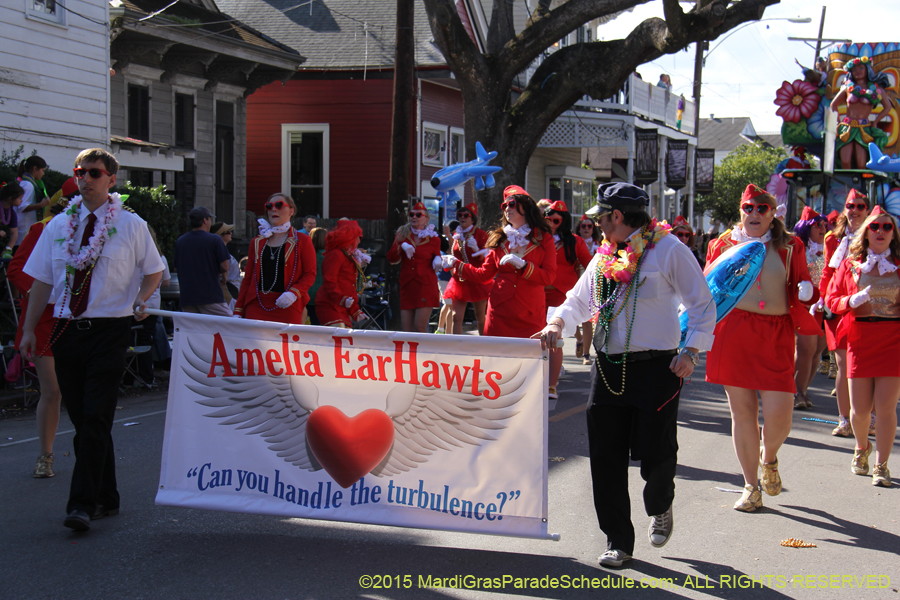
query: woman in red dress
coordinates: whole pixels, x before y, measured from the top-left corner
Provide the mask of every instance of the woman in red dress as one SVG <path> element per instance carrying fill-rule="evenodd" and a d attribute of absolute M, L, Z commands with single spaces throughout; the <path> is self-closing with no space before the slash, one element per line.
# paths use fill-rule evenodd
<path fill-rule="evenodd" d="M 818 289 L 821 282 L 822 273 L 825 265 L 824 240 L 827 229 L 827 219 L 808 206 L 805 206 L 797 223 L 794 228 L 794 234 L 805 244 L 807 265 L 813 285 Z M 816 372 L 822 352 L 826 347 L 826 338 L 821 335 L 810 336 L 797 335 L 795 360 L 796 366 L 795 382 L 797 390 L 794 401 L 794 409 L 811 408 L 813 405 L 807 393 L 808 387 Z M 820 329 L 824 326 L 824 301 L 821 297 L 817 302 L 809 303 L 810 313 L 815 317 Z"/>
<path fill-rule="evenodd" d="M 601 243 L 601 233 L 599 227 L 590 216 L 585 214 L 581 217 L 578 227 L 578 233 L 584 242 L 592 259 L 599 248 Z M 576 357 L 582 357 L 584 366 L 591 364 L 590 349 L 592 347 L 593 331 L 593 325 L 592 321 L 587 321 L 580 326 L 576 333 L 576 338 L 578 345 L 576 349 Z"/>
<path fill-rule="evenodd" d="M 819 288 L 822 296 L 826 294 L 829 284 L 837 269 L 845 258 L 852 238 L 869 215 L 870 200 L 855 189 L 851 189 L 847 197 L 844 209 L 838 219 L 836 228 L 825 235 L 825 262 Z M 839 422 L 832 432 L 834 436 L 849 437 L 853 435 L 849 421 L 850 407 L 849 391 L 847 377 L 847 343 L 846 334 L 842 327 L 843 317 L 835 314 L 835 318 L 824 320 L 827 345 L 833 353 L 837 368 L 835 391 L 839 413 Z"/>
<path fill-rule="evenodd" d="M 447 256 L 446 266 L 451 267 L 458 276 L 482 283 L 493 282 L 489 296 L 486 316 L 485 335 L 520 338 L 528 338 L 543 329 L 546 322 L 546 309 L 544 287 L 553 283 L 556 275 L 556 251 L 550 229 L 533 199 L 520 186 L 509 186 L 504 190 L 503 215 L 500 226 L 490 232 L 486 246 L 491 250 L 481 267 L 463 263 L 452 256 Z"/>
<path fill-rule="evenodd" d="M 316 313 L 321 324 L 327 326 L 343 326 L 350 328 L 354 322 L 361 322 L 368 318 L 361 309 L 359 303 L 359 296 L 364 288 L 365 280 L 364 270 L 371 258 L 359 249 L 358 245 L 363 232 L 356 220 L 341 220 L 327 235 L 325 241 L 325 254 L 322 265 L 322 284 L 316 295 Z"/>
<path fill-rule="evenodd" d="M 847 372 L 851 404 L 850 419 L 856 444 L 850 470 L 857 475 L 868 475 L 872 446 L 867 437 L 872 408 L 878 413 L 875 438 L 875 466 L 873 472 L 873 485 L 891 487 L 891 479 L 887 464 L 896 433 L 897 422 L 896 409 L 900 392 L 900 362 L 896 357 L 900 342 L 900 244 L 897 221 L 877 205 L 863 224 L 861 232 L 855 236 L 844 259 L 832 279 L 826 299 L 829 309 L 844 316 L 842 324 L 847 340 Z"/>
<path fill-rule="evenodd" d="M 777 453 L 790 432 L 795 389 L 794 376 L 794 336 L 819 334 L 818 325 L 801 302 L 813 300 L 814 289 L 811 283 L 802 242 L 787 232 L 782 222 L 775 218 L 776 199 L 751 183 L 742 195 L 740 222 L 709 245 L 707 264 L 711 263 L 725 250 L 737 244 L 753 240 L 765 243 L 767 250 L 762 270 L 755 284 L 731 312 L 716 325 L 713 347 L 707 355 L 706 381 L 724 385 L 731 411 L 733 444 L 745 480 L 744 491 L 733 509 L 750 513 L 763 506 L 759 486 L 772 497 L 781 493 L 782 484 L 778 469 Z M 758 393 L 761 400 L 764 423 L 760 436 Z"/>
<path fill-rule="evenodd" d="M 290 223 L 296 209 L 293 199 L 286 195 L 278 193 L 271 196 L 265 205 L 268 221 L 259 218 L 260 235 L 251 240 L 246 269 L 234 310 L 235 317 L 294 324 L 303 324 L 303 312 L 309 300 L 308 291 L 316 277 L 316 259 L 315 250 L 308 235 L 299 235 Z"/>
<path fill-rule="evenodd" d="M 548 308 L 560 306 L 565 300 L 567 292 L 573 288 L 590 261 L 592 256 L 580 235 L 574 235 L 571 230 L 571 217 L 564 202 L 560 201 L 552 201 L 544 211 L 544 217 L 550 228 L 556 250 L 556 261 L 557 267 L 555 279 L 551 285 L 545 286 L 545 300 Z M 550 368 L 549 398 L 558 398 L 557 387 L 563 356 L 563 348 L 553 348 L 549 350 Z"/>
<path fill-rule="evenodd" d="M 440 239 L 433 225 L 429 225 L 429 215 L 424 204 L 418 201 L 409 211 L 409 222 L 398 230 L 392 246 L 386 256 L 391 265 L 401 263 L 400 287 L 401 329 L 407 332 L 416 332 L 427 333 L 429 320 L 433 308 L 441 306 L 440 294 L 436 272 L 441 266 Z"/>
<path fill-rule="evenodd" d="M 485 317 L 488 297 L 492 283 L 477 283 L 471 280 L 461 279 L 454 272 L 443 296 L 452 300 L 452 312 L 453 318 L 452 333 L 461 334 L 465 310 L 468 302 L 473 302 L 479 334 L 484 336 Z M 457 219 L 459 225 L 453 235 L 452 254 L 462 262 L 478 267 L 482 266 L 489 251 L 485 246 L 488 236 L 487 232 L 477 226 L 477 206 L 473 203 L 458 210 Z"/>

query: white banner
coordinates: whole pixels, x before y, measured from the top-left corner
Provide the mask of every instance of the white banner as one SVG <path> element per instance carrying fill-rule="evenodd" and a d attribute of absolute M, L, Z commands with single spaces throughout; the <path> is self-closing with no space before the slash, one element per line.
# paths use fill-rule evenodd
<path fill-rule="evenodd" d="M 547 365 L 535 340 L 333 329 L 167 312 L 176 322 L 160 482 L 156 504 L 261 514 L 529 537 L 547 537 Z"/>

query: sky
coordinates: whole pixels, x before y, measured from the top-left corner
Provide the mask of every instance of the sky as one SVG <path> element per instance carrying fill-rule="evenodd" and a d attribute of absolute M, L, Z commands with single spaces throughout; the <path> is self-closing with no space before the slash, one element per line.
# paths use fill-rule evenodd
<path fill-rule="evenodd" d="M 800 68 L 794 63 L 795 58 L 805 66 L 814 67 L 815 48 L 799 41 L 788 41 L 788 37 L 817 38 L 823 5 L 826 7 L 823 38 L 848 39 L 854 42 L 900 42 L 900 3 L 895 0 L 783 0 L 780 4 L 767 8 L 761 21 L 745 24 L 712 40 L 702 76 L 700 116 L 707 119 L 712 113 L 717 117 L 749 117 L 758 133 L 779 132 L 783 121 L 776 113 L 775 94 L 784 80 L 791 81 L 803 77 Z M 692 99 L 695 55 L 695 45 L 690 45 L 688 50 L 665 56 L 637 68 L 644 80 L 655 83 L 663 72 L 670 74 L 675 93 Z M 623 37 L 644 19 L 664 16 L 661 0 L 651 0 L 598 29 L 600 39 L 617 39 Z M 764 20 L 798 18 L 812 18 L 811 23 L 794 23 L 784 20 Z M 682 7 L 687 11 L 691 5 L 684 3 Z"/>

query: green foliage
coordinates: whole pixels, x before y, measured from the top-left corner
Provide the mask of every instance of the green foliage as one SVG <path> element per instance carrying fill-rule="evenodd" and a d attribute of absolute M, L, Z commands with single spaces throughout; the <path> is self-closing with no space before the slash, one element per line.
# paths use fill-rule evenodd
<path fill-rule="evenodd" d="M 697 207 L 712 218 L 726 224 L 735 223 L 739 218 L 739 202 L 742 194 L 747 185 L 753 183 L 764 189 L 774 171 L 777 164 L 789 156 L 784 148 L 772 148 L 760 142 L 741 146 L 733 151 L 715 168 L 714 181 L 715 192 L 698 195 Z"/>
<path fill-rule="evenodd" d="M 176 200 L 167 194 L 165 186 L 160 186 L 155 188 L 135 187 L 130 182 L 126 182 L 117 191 L 122 195 L 129 195 L 124 203 L 149 224 L 155 232 L 161 253 L 165 255 L 170 265 L 174 264 L 174 249 L 175 241 L 185 230 L 184 220 Z"/>
<path fill-rule="evenodd" d="M 9 182 L 16 179 L 18 170 L 18 166 L 24 158 L 28 158 L 24 156 L 24 146 L 20 145 L 15 151 L 11 152 L 4 150 L 0 151 L 0 182 Z M 71 173 L 67 173 L 61 172 L 48 168 L 45 172 L 44 176 L 42 180 L 50 197 L 59 190 L 67 179 L 72 176 Z M 34 150 L 27 156 L 32 156 L 36 154 L 36 150 Z"/>
<path fill-rule="evenodd" d="M 821 140 L 815 138 L 809 133 L 808 128 L 807 119 L 802 118 L 798 123 L 793 123 L 786 121 L 783 123 L 781 132 L 784 143 L 793 146 L 821 143 Z"/>

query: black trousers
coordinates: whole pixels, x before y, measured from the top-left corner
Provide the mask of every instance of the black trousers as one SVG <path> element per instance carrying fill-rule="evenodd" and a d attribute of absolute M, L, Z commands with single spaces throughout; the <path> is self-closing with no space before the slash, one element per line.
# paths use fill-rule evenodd
<path fill-rule="evenodd" d="M 669 369 L 672 357 L 663 357 L 640 362 L 627 363 L 625 392 L 621 397 L 612 394 L 597 371 L 601 367 L 611 388 L 617 392 L 621 390 L 622 366 L 609 363 L 601 353 L 593 373 L 591 397 L 592 403 L 587 412 L 587 418 L 594 503 L 600 528 L 607 536 L 607 549 L 617 549 L 634 554 L 635 532 L 631 519 L 631 503 L 628 488 L 628 467 L 630 458 L 641 462 L 640 472 L 645 484 L 643 496 L 647 516 L 662 514 L 669 508 L 674 498 L 677 457 L 677 415 L 681 382 Z"/>
<path fill-rule="evenodd" d="M 125 353 L 129 344 L 131 317 L 119 318 L 91 319 L 89 328 L 79 329 L 79 321 L 59 322 L 66 327 L 53 345 L 55 368 L 64 404 L 75 429 L 74 448 L 76 460 L 71 482 L 67 511 L 82 510 L 91 515 L 98 504 L 108 508 L 119 508 L 119 496 L 116 482 L 114 449 L 111 431 L 117 403 L 118 387 L 125 369 Z"/>

